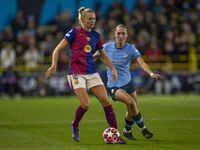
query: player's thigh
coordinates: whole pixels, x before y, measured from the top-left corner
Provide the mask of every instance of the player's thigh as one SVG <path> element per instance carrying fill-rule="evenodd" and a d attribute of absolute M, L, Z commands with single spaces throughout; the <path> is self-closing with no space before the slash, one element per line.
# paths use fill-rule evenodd
<path fill-rule="evenodd" d="M 93 87 L 100 85 L 104 85 L 98 73 L 93 73 L 95 74 L 86 75 L 85 77 L 86 79 L 87 89 L 91 89 Z"/>
<path fill-rule="evenodd" d="M 104 107 L 110 105 L 110 103 L 106 90 L 104 85 L 98 85 L 96 86 L 95 86 L 89 89 L 101 103 Z"/>
<path fill-rule="evenodd" d="M 67 75 L 68 82 L 72 90 L 79 88 L 85 88 L 86 90 L 86 79 L 81 75 L 77 74 L 73 74 L 71 75 Z"/>
<path fill-rule="evenodd" d="M 122 102 L 126 104 L 134 104 L 134 100 L 133 99 L 126 91 L 122 89 L 118 89 L 115 93 L 114 98 L 115 96 L 115 99 Z"/>
<path fill-rule="evenodd" d="M 135 90 L 134 92 L 129 95 L 134 99 L 134 100 L 137 105 L 137 92 Z"/>
<path fill-rule="evenodd" d="M 74 89 L 74 93 L 75 93 L 80 103 L 80 104 L 82 107 L 83 108 L 86 110 L 88 110 L 90 105 L 90 102 L 88 94 L 85 88 L 76 88 L 78 89 Z"/>

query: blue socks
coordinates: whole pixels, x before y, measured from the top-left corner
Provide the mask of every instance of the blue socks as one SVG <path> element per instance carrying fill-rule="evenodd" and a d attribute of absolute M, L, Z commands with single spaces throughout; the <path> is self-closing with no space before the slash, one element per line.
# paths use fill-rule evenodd
<path fill-rule="evenodd" d="M 144 127 L 144 123 L 142 118 L 140 112 L 135 116 L 132 116 L 133 119 L 141 129 L 142 128 Z"/>
<path fill-rule="evenodd" d="M 130 131 L 135 121 L 137 125 L 142 129 L 145 127 L 144 124 L 142 117 L 140 113 L 140 111 L 136 116 L 132 116 L 132 117 L 134 121 L 130 121 L 125 118 L 125 127 L 126 131 Z"/>
<path fill-rule="evenodd" d="M 130 131 L 134 123 L 134 121 L 130 121 L 125 118 L 125 127 L 126 131 Z"/>

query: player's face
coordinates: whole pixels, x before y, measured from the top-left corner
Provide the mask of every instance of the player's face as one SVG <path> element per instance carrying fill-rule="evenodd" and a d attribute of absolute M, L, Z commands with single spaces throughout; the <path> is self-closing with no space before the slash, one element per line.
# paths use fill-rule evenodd
<path fill-rule="evenodd" d="M 121 43 L 125 43 L 128 36 L 127 31 L 127 29 L 123 27 L 118 27 L 116 30 L 115 34 L 116 40 L 116 42 Z"/>
<path fill-rule="evenodd" d="M 86 13 L 86 15 L 83 19 L 82 21 L 85 27 L 88 29 L 94 28 L 95 23 L 96 21 L 96 17 L 94 12 L 88 12 L 90 13 Z"/>

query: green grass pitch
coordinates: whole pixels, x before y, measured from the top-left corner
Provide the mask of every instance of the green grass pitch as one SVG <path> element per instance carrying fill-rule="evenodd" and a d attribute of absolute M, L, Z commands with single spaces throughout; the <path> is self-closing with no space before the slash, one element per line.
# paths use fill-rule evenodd
<path fill-rule="evenodd" d="M 164 150 L 179 149 L 192 149 L 190 150 L 200 149 L 200 96 L 179 95 L 167 96 L 161 96 L 146 95 L 142 96 L 138 96 L 138 107 L 143 117 L 144 122 L 147 128 L 154 133 L 154 137 L 150 140 L 144 138 L 136 124 L 135 123 L 132 131 L 137 140 L 133 141 L 128 140 L 124 137 L 127 141 L 126 145 L 115 144 L 117 145 L 104 144 L 102 137 L 103 131 L 108 128 L 103 109 L 98 101 L 95 97 L 90 96 L 91 103 L 89 111 L 85 115 L 80 124 L 80 142 L 76 142 L 72 139 L 71 134 L 70 122 L 73 120 L 76 109 L 78 107 L 79 103 L 76 97 L 72 96 L 66 97 L 52 97 L 40 98 L 36 97 L 28 98 L 22 98 L 22 100 L 0 100 L 0 150 L 62 150 L 141 150 L 155 150 L 160 149 Z M 111 101 L 118 121 L 118 129 L 121 134 L 124 126 L 124 117 L 126 110 L 126 106 L 119 102 L 115 102 Z"/>

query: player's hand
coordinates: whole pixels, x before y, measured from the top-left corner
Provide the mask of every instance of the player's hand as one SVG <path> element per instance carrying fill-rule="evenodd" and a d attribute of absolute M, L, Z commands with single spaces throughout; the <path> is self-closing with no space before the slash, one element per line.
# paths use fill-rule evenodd
<path fill-rule="evenodd" d="M 158 74 L 153 74 L 151 77 L 157 80 L 162 77 Z"/>
<path fill-rule="evenodd" d="M 116 81 L 118 77 L 116 69 L 114 68 L 112 71 L 113 78 L 111 79 L 114 81 Z"/>
<path fill-rule="evenodd" d="M 54 75 L 56 71 L 56 67 L 51 66 L 51 67 L 46 71 L 45 76 L 48 80 L 52 75 Z"/>

